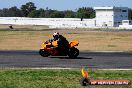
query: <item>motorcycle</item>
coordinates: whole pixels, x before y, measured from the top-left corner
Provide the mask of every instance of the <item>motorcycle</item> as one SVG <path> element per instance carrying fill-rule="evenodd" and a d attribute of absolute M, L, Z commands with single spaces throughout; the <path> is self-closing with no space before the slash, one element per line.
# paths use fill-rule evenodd
<path fill-rule="evenodd" d="M 69 58 L 77 58 L 77 57 L 79 54 L 79 50 L 76 48 L 74 47 L 77 46 L 79 45 L 78 41 L 73 41 L 69 42 L 68 48 L 67 52 L 64 52 L 63 48 L 61 52 L 60 52 L 55 48 L 58 44 L 57 45 L 57 41 L 51 40 L 48 41 L 45 41 L 45 42 L 41 44 L 41 47 L 39 51 L 39 54 L 44 57 L 53 56 L 69 56 Z"/>

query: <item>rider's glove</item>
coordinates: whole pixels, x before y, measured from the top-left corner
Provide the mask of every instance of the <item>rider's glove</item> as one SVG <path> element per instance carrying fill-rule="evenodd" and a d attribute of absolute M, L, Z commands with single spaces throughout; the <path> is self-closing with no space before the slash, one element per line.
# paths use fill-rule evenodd
<path fill-rule="evenodd" d="M 53 41 L 53 39 L 49 39 L 49 42 L 52 43 Z"/>

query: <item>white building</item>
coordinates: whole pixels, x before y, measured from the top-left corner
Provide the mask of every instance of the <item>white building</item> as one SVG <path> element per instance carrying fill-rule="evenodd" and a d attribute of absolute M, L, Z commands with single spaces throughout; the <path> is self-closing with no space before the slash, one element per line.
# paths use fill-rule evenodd
<path fill-rule="evenodd" d="M 122 20 L 128 20 L 128 8 L 126 7 L 94 7 L 94 8 L 96 12 L 96 26 L 101 27 L 101 26 L 116 27 L 120 27 L 118 26 L 122 24 Z"/>

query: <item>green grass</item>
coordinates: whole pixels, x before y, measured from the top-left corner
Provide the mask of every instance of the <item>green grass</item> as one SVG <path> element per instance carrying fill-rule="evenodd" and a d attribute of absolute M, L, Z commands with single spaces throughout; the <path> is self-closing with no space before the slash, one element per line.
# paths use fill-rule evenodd
<path fill-rule="evenodd" d="M 80 82 L 81 76 L 82 78 L 80 70 L 41 70 L 43 69 L 39 70 L 23 69 L 1 69 L 0 72 L 0 88 L 85 88 L 81 86 L 79 80 Z M 132 71 L 111 71 L 93 70 L 88 70 L 90 78 L 93 79 L 127 79 L 132 80 Z M 90 86 L 86 88 L 90 88 L 123 88 L 125 87 L 128 88 L 132 88 L 132 85 L 128 85 L 130 86 Z"/>

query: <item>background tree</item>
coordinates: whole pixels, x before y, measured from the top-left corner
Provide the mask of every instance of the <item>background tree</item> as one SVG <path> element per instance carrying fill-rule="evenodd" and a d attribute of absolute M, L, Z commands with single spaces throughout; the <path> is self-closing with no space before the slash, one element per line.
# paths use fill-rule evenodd
<path fill-rule="evenodd" d="M 21 10 L 24 16 L 27 17 L 29 13 L 33 11 L 34 10 L 36 10 L 36 7 L 34 3 L 33 2 L 29 2 L 27 3 L 25 4 L 27 5 L 22 5 L 21 8 Z"/>
<path fill-rule="evenodd" d="M 5 17 L 10 17 L 10 13 L 9 13 L 7 8 L 3 8 L 2 11 L 2 16 Z"/>
<path fill-rule="evenodd" d="M 50 8 L 49 10 L 47 6 L 45 12 L 44 16 L 47 18 L 49 17 L 51 11 L 52 13 L 52 11 Z"/>
<path fill-rule="evenodd" d="M 0 17 L 3 17 L 3 11 L 4 10 L 0 9 Z"/>
<path fill-rule="evenodd" d="M 45 17 L 45 10 L 41 8 L 40 7 L 39 12 L 40 12 L 39 17 L 42 17 L 40 18 Z"/>
<path fill-rule="evenodd" d="M 23 15 L 20 9 L 19 9 L 15 6 L 10 8 L 9 8 L 8 12 L 10 15 L 10 17 L 22 17 Z"/>
<path fill-rule="evenodd" d="M 39 18 L 40 12 L 39 10 L 34 10 L 28 14 L 28 17 L 37 18 Z"/>
<path fill-rule="evenodd" d="M 3 17 L 30 17 L 37 18 L 41 17 L 48 18 L 83 18 L 81 19 L 86 18 L 94 18 L 95 16 L 95 10 L 94 12 L 93 8 L 89 7 L 84 7 L 80 8 L 75 12 L 71 10 L 61 11 L 49 9 L 47 6 L 46 9 L 41 8 L 39 9 L 35 9 L 37 8 L 33 2 L 29 2 L 27 3 L 26 4 L 21 6 L 21 8 L 17 8 L 16 6 L 10 8 L 6 8 L 0 9 L 0 16 Z M 129 11 L 129 19 L 132 19 L 132 11 L 130 8 Z"/>
<path fill-rule="evenodd" d="M 66 10 L 68 11 L 64 11 L 64 15 L 66 16 L 63 17 L 68 18 L 75 18 L 75 12 L 74 12 L 70 10 Z"/>
<path fill-rule="evenodd" d="M 76 17 L 79 18 L 83 18 L 81 17 L 86 18 L 93 18 L 95 16 L 95 12 L 92 8 L 88 7 L 81 7 L 83 8 L 79 8 L 77 11 Z"/>
<path fill-rule="evenodd" d="M 54 18 L 64 18 L 64 13 L 60 11 L 55 11 L 49 15 L 51 16 L 49 17 Z"/>

